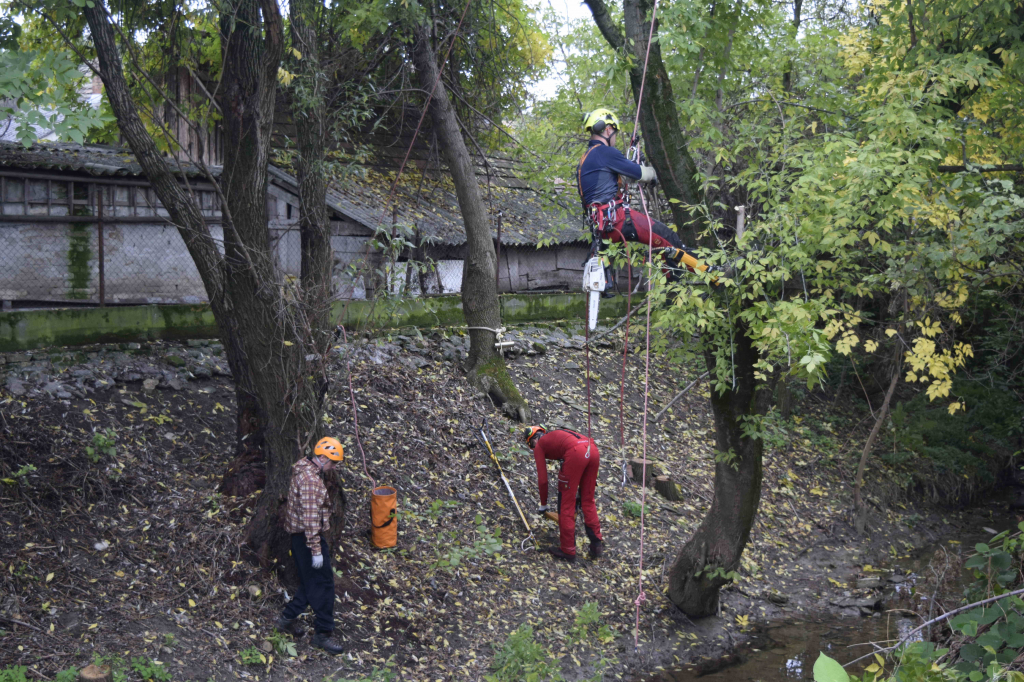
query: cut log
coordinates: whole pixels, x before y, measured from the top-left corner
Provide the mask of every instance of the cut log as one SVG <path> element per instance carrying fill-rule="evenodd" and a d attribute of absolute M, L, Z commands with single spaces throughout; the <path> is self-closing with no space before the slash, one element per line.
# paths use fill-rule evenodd
<path fill-rule="evenodd" d="M 654 490 L 668 500 L 675 502 L 682 501 L 682 495 L 679 486 L 668 476 L 657 476 L 654 480 Z"/>
<path fill-rule="evenodd" d="M 79 674 L 79 678 L 80 682 L 112 682 L 113 679 L 111 667 L 106 665 L 99 666 L 94 664 L 90 664 L 81 670 Z"/>
<path fill-rule="evenodd" d="M 645 487 L 652 487 L 653 483 L 653 478 L 655 474 L 654 469 L 654 463 L 649 458 L 646 463 L 646 478 L 644 475 L 644 459 L 635 458 L 630 460 L 630 465 L 633 475 L 633 481 L 638 484 L 642 483 Z"/>

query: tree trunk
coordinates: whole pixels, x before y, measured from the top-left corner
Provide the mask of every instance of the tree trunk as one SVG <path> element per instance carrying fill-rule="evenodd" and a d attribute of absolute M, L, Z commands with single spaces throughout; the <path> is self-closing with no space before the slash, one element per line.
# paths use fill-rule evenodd
<path fill-rule="evenodd" d="M 888 413 L 890 403 L 896 387 L 901 371 L 901 364 L 897 361 L 882 405 L 877 415 L 875 423 L 864 445 L 857 469 L 854 488 L 855 531 L 859 535 L 863 533 L 866 520 L 866 506 L 863 502 L 862 493 L 864 474 L 868 457 Z"/>
<path fill-rule="evenodd" d="M 131 96 L 107 10 L 100 0 L 85 8 L 108 97 L 121 130 L 157 194 L 181 234 L 203 280 L 219 329 L 235 384 L 238 409 L 236 458 L 223 487 L 241 495 L 263 487 L 246 539 L 262 563 L 270 565 L 286 560 L 289 543 L 281 525 L 280 508 L 289 483 L 291 466 L 316 434 L 320 414 L 318 400 L 325 383 L 323 370 L 329 337 L 323 327 L 322 308 L 306 310 L 302 292 L 286 292 L 270 248 L 267 208 L 268 165 L 278 69 L 283 51 L 283 24 L 276 0 L 239 0 L 221 14 L 222 80 L 219 90 L 225 153 L 221 177 L 207 176 L 220 192 L 224 231 L 224 256 L 219 252 L 195 198 L 161 156 Z M 304 238 L 303 266 L 311 262 L 305 282 L 323 282 L 323 262 L 330 263 L 330 253 L 313 253 L 330 246 L 323 233 Z M 302 190 L 308 206 L 315 200 L 308 189 Z M 314 211 L 308 220 L 326 224 Z M 315 353 L 314 367 L 304 359 Z M 339 500 L 338 517 L 344 512 L 343 500 Z M 261 480 L 258 462 L 266 462 Z"/>
<path fill-rule="evenodd" d="M 662 58 L 655 27 L 654 40 L 651 44 L 640 114 L 639 126 L 643 133 L 648 160 L 656 169 L 660 183 L 667 198 L 678 200 L 669 204 L 677 232 L 685 243 L 692 246 L 697 245 L 700 226 L 696 223 L 697 215 L 686 208 L 701 201 L 700 186 L 695 180 L 696 166 L 683 138 L 671 82 Z M 651 23 L 644 20 L 652 5 L 646 0 L 623 0 L 625 36 L 612 21 L 603 0 L 585 0 L 602 34 L 614 50 L 630 49 L 633 59 L 630 75 L 634 97 L 639 99 Z"/>
<path fill-rule="evenodd" d="M 657 493 L 661 495 L 666 499 L 670 501 L 677 502 L 682 500 L 682 494 L 678 485 L 667 475 L 665 476 L 657 476 L 654 481 L 654 487 Z"/>
<path fill-rule="evenodd" d="M 430 41 L 430 33 L 425 25 L 413 26 L 412 55 L 421 89 L 435 92 L 428 105 L 431 120 L 453 180 L 466 231 L 467 248 L 461 293 L 464 313 L 470 336 L 470 348 L 466 368 L 470 380 L 487 393 L 512 418 L 525 422 L 529 415 L 525 402 L 509 376 L 502 356 L 495 351 L 496 330 L 501 326 L 500 309 L 495 275 L 497 262 L 488 216 L 481 195 L 473 164 L 444 84 L 440 79 L 435 51 Z"/>
<path fill-rule="evenodd" d="M 794 29 L 793 34 L 794 41 L 796 39 L 801 21 L 802 0 L 793 0 L 793 16 L 792 25 Z M 793 59 L 787 60 L 786 70 L 783 74 L 783 91 L 789 94 L 792 90 L 792 80 Z"/>
<path fill-rule="evenodd" d="M 760 499 L 762 475 L 762 440 L 744 437 L 741 427 L 745 417 L 765 414 L 771 402 L 773 386 L 755 379 L 755 365 L 759 356 L 740 326 L 735 333 L 735 386 L 720 394 L 715 388 L 711 392 L 711 402 L 715 418 L 717 449 L 722 455 L 716 457 L 714 496 L 711 507 L 694 535 L 680 551 L 669 572 L 669 599 L 691 618 L 713 615 L 717 611 L 720 588 L 730 581 L 723 575 L 737 568 L 752 527 Z M 715 358 L 708 352 L 706 359 L 711 377 L 715 376 Z"/>

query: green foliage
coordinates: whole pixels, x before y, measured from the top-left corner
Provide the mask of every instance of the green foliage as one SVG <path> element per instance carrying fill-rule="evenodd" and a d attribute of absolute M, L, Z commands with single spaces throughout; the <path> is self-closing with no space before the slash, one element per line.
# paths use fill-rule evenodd
<path fill-rule="evenodd" d="M 295 643 L 290 638 L 283 634 L 278 632 L 274 632 L 267 636 L 268 641 L 271 643 L 275 651 L 282 656 L 297 657 L 297 651 Z"/>
<path fill-rule="evenodd" d="M 819 652 L 819 656 L 813 667 L 814 682 L 848 682 L 849 676 L 838 662 L 824 654 Z"/>
<path fill-rule="evenodd" d="M 71 668 L 57 672 L 54 678 L 54 682 L 78 682 L 79 678 L 79 671 L 75 668 Z"/>
<path fill-rule="evenodd" d="M 708 564 L 694 574 L 694 578 L 703 578 L 709 581 L 733 582 L 741 580 L 741 576 L 735 571 L 727 571 L 725 568 Z"/>
<path fill-rule="evenodd" d="M 1024 417 L 1024 411 L 1012 392 L 966 380 L 956 380 L 953 389 L 967 407 L 950 416 L 945 405 L 932 404 L 925 394 L 919 394 L 909 401 L 897 403 L 891 414 L 891 446 L 882 448 L 881 459 L 889 465 L 909 470 L 913 482 L 938 492 L 943 499 L 966 501 L 976 493 L 994 484 L 1014 451 L 1015 429 Z"/>
<path fill-rule="evenodd" d="M 18 140 L 27 148 L 37 141 L 37 129 L 55 132 L 59 139 L 82 143 L 91 129 L 100 127 L 110 121 L 110 116 L 80 100 L 78 93 L 85 79 L 71 53 L 64 50 L 43 51 L 0 49 L 0 101 L 7 102 L 0 106 L 0 117 L 13 119 Z M 0 17 L 0 35 L 12 36 L 12 32 L 3 30 L 5 23 L 12 20 L 8 17 Z"/>
<path fill-rule="evenodd" d="M 90 460 L 94 464 L 98 463 L 104 455 L 111 459 L 116 453 L 116 433 L 112 428 L 108 428 L 101 431 L 94 432 L 92 438 L 92 445 L 85 448 L 86 453 Z"/>
<path fill-rule="evenodd" d="M 975 580 L 967 594 L 968 598 L 979 600 L 985 597 L 1002 594 L 1012 589 L 1021 579 L 1021 560 L 1024 555 L 1024 521 L 1018 524 L 1018 532 L 1011 534 L 1008 530 L 998 533 L 986 543 L 975 544 L 975 554 L 968 559 L 964 567 L 971 571 Z"/>
<path fill-rule="evenodd" d="M 431 522 L 436 521 L 441 517 L 445 510 L 458 507 L 458 503 L 453 500 L 433 500 L 426 512 L 427 517 Z"/>
<path fill-rule="evenodd" d="M 2 479 L 3 482 L 9 485 L 19 484 L 23 485 L 27 484 L 27 477 L 38 469 L 33 464 L 25 464 L 12 473 L 11 477 Z"/>
<path fill-rule="evenodd" d="M 28 682 L 25 674 L 27 671 L 27 667 L 23 666 L 15 666 L 11 667 L 0 669 L 0 682 Z"/>
<path fill-rule="evenodd" d="M 714 461 L 717 463 L 722 463 L 736 471 L 739 471 L 739 464 L 738 457 L 733 449 L 729 449 L 731 450 L 724 452 L 716 450 L 714 452 Z"/>
<path fill-rule="evenodd" d="M 267 658 L 256 646 L 251 646 L 239 652 L 239 661 L 244 665 L 261 665 L 267 663 Z"/>
<path fill-rule="evenodd" d="M 173 679 L 173 675 L 160 663 L 145 656 L 140 656 L 131 658 L 131 667 L 133 671 L 141 677 L 144 682 L 169 682 Z"/>
<path fill-rule="evenodd" d="M 491 667 L 493 674 L 483 677 L 488 682 L 560 682 L 564 680 L 557 659 L 542 645 L 535 641 L 533 627 L 524 624 L 510 634 L 503 645 L 496 649 L 495 657 Z"/>
<path fill-rule="evenodd" d="M 607 625 L 601 623 L 602 617 L 597 602 L 589 601 L 577 610 L 572 629 L 569 636 L 570 645 L 580 645 L 593 636 L 600 644 L 608 644 L 612 642 L 615 636 L 614 631 Z"/>
<path fill-rule="evenodd" d="M 128 678 L 127 671 L 128 667 L 128 663 L 123 657 L 116 653 L 103 655 L 94 652 L 93 657 L 93 664 L 100 666 L 105 665 L 110 666 L 113 678 L 113 682 L 127 682 Z"/>
<path fill-rule="evenodd" d="M 640 519 L 642 515 L 642 507 L 640 503 L 632 500 L 627 500 L 623 502 L 623 513 L 627 516 Z"/>

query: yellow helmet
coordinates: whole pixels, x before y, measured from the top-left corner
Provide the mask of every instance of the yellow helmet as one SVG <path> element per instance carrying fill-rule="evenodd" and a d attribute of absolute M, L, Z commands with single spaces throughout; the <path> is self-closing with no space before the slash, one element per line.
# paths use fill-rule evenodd
<path fill-rule="evenodd" d="M 585 132 L 593 134 L 599 134 L 605 127 L 610 125 L 617 130 L 620 128 L 619 121 L 615 114 L 611 110 L 604 108 L 599 108 L 590 112 L 584 116 L 584 128 Z"/>
<path fill-rule="evenodd" d="M 344 457 L 343 446 L 337 439 L 330 437 L 326 437 L 318 441 L 314 449 L 314 454 L 318 456 L 323 456 L 334 461 L 343 461 Z"/>

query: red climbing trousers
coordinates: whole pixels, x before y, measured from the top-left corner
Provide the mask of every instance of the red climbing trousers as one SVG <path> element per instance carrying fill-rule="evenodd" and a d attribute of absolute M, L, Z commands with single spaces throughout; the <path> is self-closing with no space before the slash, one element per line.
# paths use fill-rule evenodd
<path fill-rule="evenodd" d="M 602 540 L 595 500 L 595 493 L 599 467 L 599 451 L 593 440 L 567 429 L 558 429 L 546 433 L 537 442 L 534 453 L 538 468 L 538 481 L 540 488 L 541 503 L 546 505 L 547 489 L 546 460 L 554 459 L 563 461 L 558 475 L 560 548 L 565 554 L 574 556 L 576 552 L 575 537 L 575 527 L 577 492 L 579 492 L 586 533 L 591 543 Z"/>

